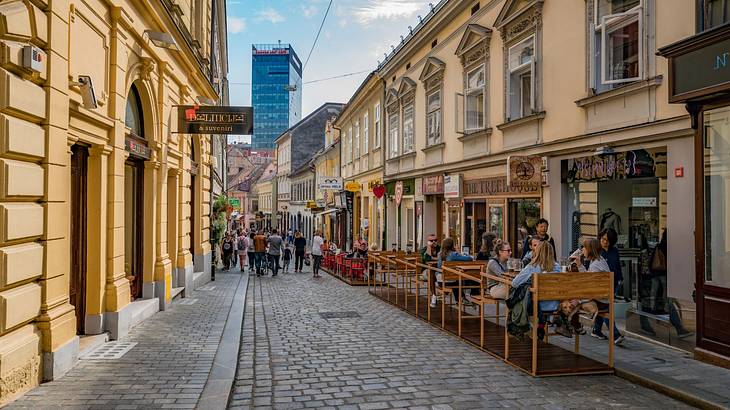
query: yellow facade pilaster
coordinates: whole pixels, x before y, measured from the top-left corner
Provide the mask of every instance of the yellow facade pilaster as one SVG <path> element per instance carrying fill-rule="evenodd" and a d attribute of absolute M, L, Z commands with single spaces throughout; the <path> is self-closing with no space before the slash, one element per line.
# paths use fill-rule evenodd
<path fill-rule="evenodd" d="M 106 224 L 109 206 L 114 206 L 114 202 L 109 202 L 107 185 L 109 168 L 108 163 L 109 157 L 112 152 L 112 148 L 106 145 L 96 145 L 89 150 L 88 167 L 88 181 L 87 204 L 96 204 L 87 208 L 87 271 L 86 286 L 87 290 L 86 303 L 87 314 L 102 315 L 105 311 L 105 289 L 107 282 L 106 274 L 107 258 L 107 236 L 108 232 Z"/>

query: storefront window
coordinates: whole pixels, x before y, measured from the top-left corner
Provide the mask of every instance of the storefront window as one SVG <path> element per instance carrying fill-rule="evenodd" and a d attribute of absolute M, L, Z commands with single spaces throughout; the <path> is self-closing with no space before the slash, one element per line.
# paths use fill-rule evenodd
<path fill-rule="evenodd" d="M 565 256 L 577 248 L 581 238 L 595 238 L 603 229 L 612 229 L 616 232 L 620 263 L 623 279 L 618 285 L 616 292 L 619 297 L 631 302 L 635 309 L 659 315 L 668 313 L 667 268 L 658 269 L 661 264 L 658 260 L 652 269 L 652 258 L 666 228 L 666 214 L 659 211 L 666 206 L 668 199 L 666 190 L 659 189 L 666 177 L 666 147 L 649 149 L 643 149 L 571 159 L 564 162 L 563 176 L 568 185 L 568 206 L 567 213 L 570 233 Z M 668 237 L 672 237 L 674 233 L 668 233 Z"/>
<path fill-rule="evenodd" d="M 457 249 L 460 249 L 461 225 L 461 207 L 457 204 L 452 204 L 450 203 L 448 207 L 448 229 L 449 235 L 454 241 Z"/>
<path fill-rule="evenodd" d="M 466 202 L 464 206 L 465 214 L 464 229 L 465 237 L 464 246 L 469 247 L 470 252 L 474 254 L 480 251 L 482 242 L 481 239 L 482 235 L 487 231 L 487 227 L 486 204 L 483 202 Z"/>
<path fill-rule="evenodd" d="M 705 239 L 705 280 L 707 284 L 726 288 L 730 288 L 730 106 L 704 112 L 704 169 Z"/>
<path fill-rule="evenodd" d="M 504 232 L 504 212 L 502 206 L 496 206 L 490 205 L 489 210 L 489 231 L 495 234 L 496 238 L 503 238 Z"/>
<path fill-rule="evenodd" d="M 509 240 L 513 245 L 513 249 L 518 250 L 514 255 L 523 256 L 523 244 L 527 237 L 536 233 L 536 225 L 541 216 L 540 202 L 536 199 L 515 199 L 509 201 L 510 207 L 510 225 L 511 223 Z"/>

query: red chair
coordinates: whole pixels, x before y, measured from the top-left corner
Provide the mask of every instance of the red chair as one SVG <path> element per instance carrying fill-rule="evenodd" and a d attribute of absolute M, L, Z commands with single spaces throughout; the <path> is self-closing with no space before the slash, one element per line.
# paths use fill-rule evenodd
<path fill-rule="evenodd" d="M 367 260 L 359 258 L 352 258 L 350 264 L 350 276 L 353 281 L 356 279 L 361 281 L 364 280 L 364 275 L 367 265 Z"/>
<path fill-rule="evenodd" d="M 336 267 L 335 269 L 336 275 L 341 276 L 344 274 L 345 270 L 345 253 L 341 253 L 336 256 Z"/>

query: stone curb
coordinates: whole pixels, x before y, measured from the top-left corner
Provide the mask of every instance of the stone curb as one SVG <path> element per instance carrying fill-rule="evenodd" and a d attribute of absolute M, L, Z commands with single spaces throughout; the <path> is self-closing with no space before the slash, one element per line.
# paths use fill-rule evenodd
<path fill-rule="evenodd" d="M 636 384 L 656 391 L 667 396 L 695 407 L 705 409 L 726 409 L 730 408 L 730 403 L 725 398 L 703 391 L 699 391 L 691 387 L 683 386 L 668 378 L 662 378 L 662 380 L 657 380 L 656 375 L 648 376 L 639 368 L 624 365 L 615 368 L 615 375 Z"/>
<path fill-rule="evenodd" d="M 212 410 L 225 409 L 228 404 L 236 374 L 247 291 L 249 282 L 249 274 L 242 271 L 236 291 L 213 363 L 211 370 L 196 407 L 201 410 Z"/>

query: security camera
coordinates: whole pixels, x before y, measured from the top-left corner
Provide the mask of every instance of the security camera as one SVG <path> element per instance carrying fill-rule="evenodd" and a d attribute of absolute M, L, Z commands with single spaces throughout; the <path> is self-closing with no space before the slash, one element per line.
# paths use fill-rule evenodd
<path fill-rule="evenodd" d="M 79 87 L 80 92 L 82 97 L 83 107 L 89 109 L 94 109 L 98 107 L 97 101 L 94 90 L 91 77 L 87 75 L 79 75 L 77 82 L 72 82 L 71 85 Z"/>

